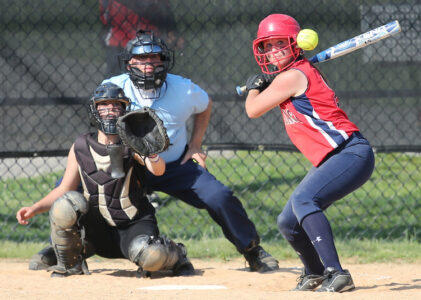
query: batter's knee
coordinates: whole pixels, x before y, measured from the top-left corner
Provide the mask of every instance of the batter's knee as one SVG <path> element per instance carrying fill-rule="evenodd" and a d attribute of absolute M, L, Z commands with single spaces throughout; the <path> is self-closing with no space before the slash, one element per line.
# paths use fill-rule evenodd
<path fill-rule="evenodd" d="M 82 194 L 75 191 L 71 191 L 58 198 L 53 204 L 50 210 L 49 215 L 51 223 L 60 228 L 64 229 L 68 229 L 75 225 L 80 216 L 87 213 L 88 209 L 88 203 Z"/>
<path fill-rule="evenodd" d="M 282 213 L 278 215 L 277 220 L 277 225 L 280 232 L 286 240 L 290 241 L 294 239 L 295 237 L 298 224 L 298 222 L 295 217 L 288 214 Z"/>

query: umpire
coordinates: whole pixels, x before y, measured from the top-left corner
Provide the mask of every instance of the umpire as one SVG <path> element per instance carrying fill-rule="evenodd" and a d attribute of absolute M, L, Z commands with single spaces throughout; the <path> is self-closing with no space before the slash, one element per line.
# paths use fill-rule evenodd
<path fill-rule="evenodd" d="M 206 155 L 201 149 L 202 140 L 207 128 L 210 119 L 212 103 L 206 92 L 188 79 L 168 73 L 173 65 L 173 52 L 167 48 L 165 42 L 154 36 L 153 32 L 139 31 L 136 37 L 127 44 L 125 51 L 121 58 L 125 65 L 127 73 L 107 79 L 103 82 L 111 82 L 123 88 L 124 92 L 132 101 L 132 110 L 147 107 L 155 109 L 162 120 L 167 130 L 171 145 L 166 151 L 160 154 L 166 162 L 166 172 L 161 176 L 155 176 L 149 173 L 148 179 L 153 191 L 160 191 L 179 199 L 199 209 L 206 209 L 214 221 L 220 225 L 226 238 L 234 244 L 239 252 L 244 255 L 250 266 L 251 271 L 266 272 L 278 269 L 278 262 L 259 245 L 260 240 L 255 227 L 248 217 L 240 201 L 233 194 L 231 190 L 220 182 L 206 170 Z M 188 142 L 186 123 L 193 114 L 194 118 L 192 136 Z"/>

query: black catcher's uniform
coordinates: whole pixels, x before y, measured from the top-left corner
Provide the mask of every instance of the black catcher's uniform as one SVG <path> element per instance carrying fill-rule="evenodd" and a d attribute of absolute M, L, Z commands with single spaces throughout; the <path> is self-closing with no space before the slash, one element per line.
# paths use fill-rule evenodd
<path fill-rule="evenodd" d="M 155 210 L 146 197 L 146 190 L 145 167 L 139 164 L 132 156 L 129 149 L 125 148 L 123 159 L 126 176 L 120 179 L 111 178 L 110 159 L 107 150 L 107 146 L 98 143 L 96 134 L 89 133 L 80 136 L 76 139 L 74 148 L 81 178 L 85 197 L 89 203 L 89 212 L 81 218 L 81 224 L 85 228 L 87 244 L 93 247 L 95 253 L 101 256 L 111 258 L 128 258 L 128 247 L 132 239 L 136 236 L 143 234 L 151 236 L 159 236 L 159 231 L 155 215 Z"/>

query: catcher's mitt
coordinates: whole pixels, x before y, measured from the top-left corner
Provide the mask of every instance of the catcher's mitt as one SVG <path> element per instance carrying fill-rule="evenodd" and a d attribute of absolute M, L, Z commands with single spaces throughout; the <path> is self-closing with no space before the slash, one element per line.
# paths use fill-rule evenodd
<path fill-rule="evenodd" d="M 168 148 L 169 144 L 169 139 L 167 135 L 166 129 L 163 124 L 163 122 L 157 115 L 153 109 L 146 107 L 130 112 L 119 118 L 117 122 L 117 132 L 121 139 L 124 145 L 132 149 L 139 154 L 146 157 L 162 152 Z"/>

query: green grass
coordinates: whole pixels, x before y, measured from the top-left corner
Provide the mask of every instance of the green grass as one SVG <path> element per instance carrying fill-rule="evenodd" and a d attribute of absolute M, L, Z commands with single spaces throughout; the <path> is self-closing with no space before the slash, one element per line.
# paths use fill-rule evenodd
<path fill-rule="evenodd" d="M 377 153 L 376 158 L 376 168 L 370 180 L 361 188 L 332 205 L 326 212 L 334 230 L 335 236 L 342 238 L 361 238 L 402 239 L 414 237 L 419 239 L 421 235 L 421 225 L 419 217 L 421 210 L 419 199 L 421 199 L 421 173 L 417 168 L 421 163 L 421 156 L 401 153 Z M 208 168 L 219 180 L 229 186 L 244 205 L 250 217 L 257 226 L 258 231 L 265 240 L 282 239 L 276 226 L 276 219 L 295 187 L 305 175 L 311 165 L 298 153 L 264 151 L 236 151 L 234 157 L 226 158 L 222 155 L 211 157 L 208 161 Z M 205 236 L 213 238 L 220 236 L 219 228 L 206 225 L 212 223 L 206 213 L 200 213 L 181 202 L 160 194 L 162 208 L 158 212 L 158 217 L 164 232 L 169 232 L 183 238 L 193 237 L 198 238 Z"/>
<path fill-rule="evenodd" d="M 363 240 L 352 239 L 348 240 L 339 240 L 335 242 L 342 262 L 365 264 L 363 263 L 408 263 L 421 262 L 421 243 L 411 240 L 392 241 L 380 240 Z M 212 239 L 205 238 L 200 240 L 175 240 L 178 242 L 182 242 L 186 245 L 190 258 L 220 260 L 227 261 L 241 257 L 241 256 L 227 240 L 222 238 Z M 2 241 L 0 244 L 0 258 L 28 259 L 46 245 L 45 243 L 20 243 L 8 241 Z M 279 260 L 297 260 L 297 264 L 300 264 L 296 254 L 288 244 L 283 240 L 276 242 L 263 242 L 262 244 L 266 250 Z"/>
<path fill-rule="evenodd" d="M 356 239 L 421 240 L 421 225 L 419 217 L 421 213 L 420 201 L 421 197 L 421 174 L 418 169 L 421 164 L 421 156 L 403 153 L 376 153 L 376 168 L 371 178 L 364 186 L 333 205 L 326 211 L 335 235 L 339 240 Z M 258 233 L 264 241 L 279 242 L 283 240 L 276 226 L 276 219 L 295 187 L 305 175 L 310 165 L 301 154 L 277 151 L 236 151 L 211 154 L 207 162 L 209 170 L 222 182 L 230 187 L 243 204 L 251 220 L 255 223 Z M 0 180 L 0 240 L 9 240 L 17 242 L 44 242 L 48 240 L 49 232 L 48 215 L 44 214 L 35 217 L 28 226 L 18 225 L 15 218 L 16 211 L 22 206 L 28 205 L 42 198 L 52 187 L 63 172 L 57 172 L 30 178 Z M 217 239 L 223 236 L 220 227 L 216 225 L 205 210 L 198 210 L 182 202 L 159 193 L 157 215 L 161 233 L 178 239 L 189 240 Z"/>
<path fill-rule="evenodd" d="M 0 203 L 2 204 L 0 208 L 0 240 L 7 239 L 17 241 L 25 240 L 38 241 L 44 241 L 48 239 L 49 235 L 49 225 L 48 214 L 44 213 L 33 218 L 28 226 L 22 226 L 17 223 L 15 216 L 18 209 L 24 206 L 30 206 L 35 202 L 39 200 L 43 197 L 55 186 L 55 182 L 62 176 L 63 172 L 55 172 L 29 178 L 11 179 L 0 180 Z"/>

